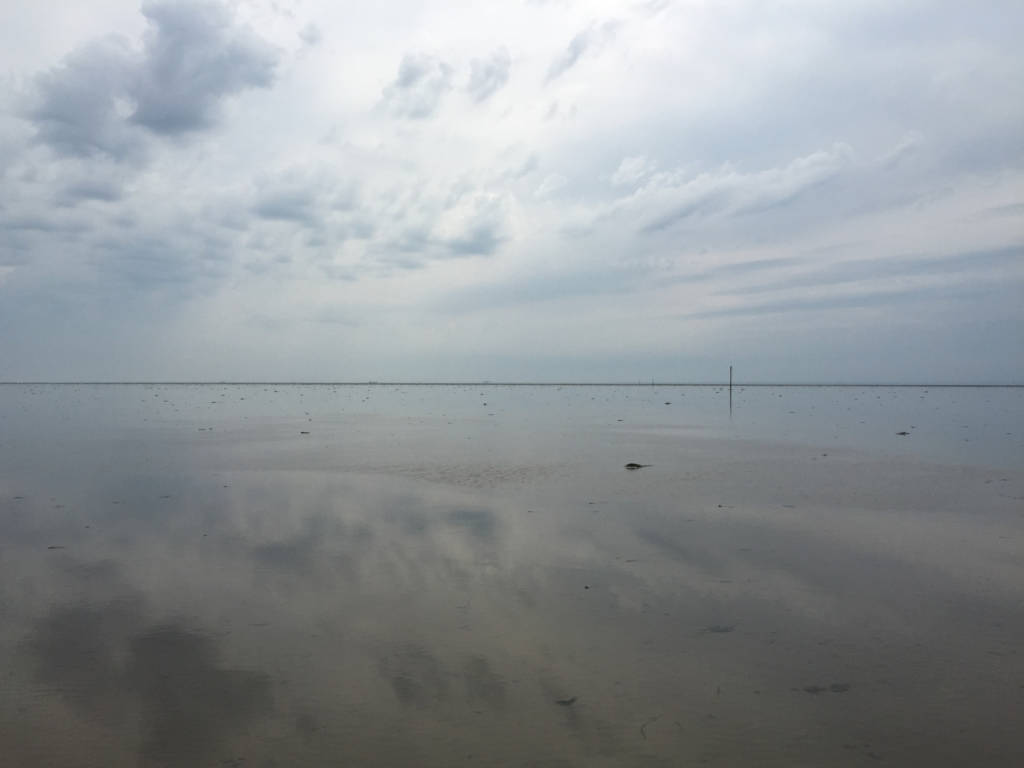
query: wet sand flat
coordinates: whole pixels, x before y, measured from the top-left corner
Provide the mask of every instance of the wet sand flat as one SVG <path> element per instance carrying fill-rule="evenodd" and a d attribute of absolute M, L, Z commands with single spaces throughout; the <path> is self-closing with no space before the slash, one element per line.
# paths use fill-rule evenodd
<path fill-rule="evenodd" d="M 1018 714 L 1024 710 L 1024 475 L 1020 440 L 1024 417 L 1020 390 L 944 392 L 909 390 L 760 391 L 737 394 L 731 419 L 721 393 L 710 388 L 302 387 L 0 387 L 0 753 L 11 766 L 451 766 L 722 766 L 1024 765 Z"/>

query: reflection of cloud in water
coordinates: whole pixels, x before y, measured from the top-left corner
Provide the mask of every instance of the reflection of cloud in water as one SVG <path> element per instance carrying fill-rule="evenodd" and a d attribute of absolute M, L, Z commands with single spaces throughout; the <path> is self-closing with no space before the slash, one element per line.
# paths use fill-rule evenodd
<path fill-rule="evenodd" d="M 428 651 L 421 647 L 409 646 L 383 657 L 380 661 L 378 669 L 381 675 L 389 681 L 396 696 L 403 705 L 424 708 L 448 698 L 448 675 L 438 660 Z"/>
<path fill-rule="evenodd" d="M 468 489 L 483 490 L 491 490 L 500 487 L 512 487 L 543 481 L 555 475 L 559 469 L 550 464 L 537 464 L 441 463 L 427 464 L 388 465 L 383 466 L 373 465 L 354 469 L 370 472 L 386 471 L 388 474 Z"/>
<path fill-rule="evenodd" d="M 136 601 L 111 603 L 102 611 L 94 607 L 73 605 L 57 608 L 37 622 L 26 643 L 35 661 L 35 677 L 41 683 L 58 689 L 69 702 L 84 714 L 98 716 L 103 719 L 122 710 L 125 704 L 121 699 L 123 688 L 123 670 L 117 655 L 125 637 L 138 630 L 140 621 L 140 606 Z"/>
<path fill-rule="evenodd" d="M 4 551 L 0 596 L 13 619 L 3 628 L 24 641 L 37 686 L 14 677 L 12 701 L 26 706 L 40 729 L 51 728 L 53 699 L 59 698 L 95 726 L 88 743 L 103 743 L 105 730 L 130 756 L 141 747 L 156 764 L 217 765 L 250 723 L 267 714 L 265 734 L 252 729 L 247 765 L 451 765 L 470 753 L 516 764 L 656 763 L 742 762 L 743 755 L 777 753 L 781 762 L 831 763 L 852 728 L 895 750 L 909 702 L 933 702 L 926 714 L 935 735 L 956 732 L 967 701 L 978 718 L 963 744 L 992 744 L 1007 755 L 1011 720 L 997 703 L 1013 695 L 1013 602 L 1020 599 L 1012 539 L 1020 524 L 952 514 L 968 486 L 995 491 L 981 475 L 946 478 L 927 468 L 917 480 L 904 470 L 860 462 L 808 471 L 807 460 L 765 448 L 765 454 L 697 453 L 660 437 L 645 437 L 660 466 L 688 470 L 637 476 L 620 471 L 623 452 L 613 439 L 599 468 L 547 486 L 476 486 L 409 474 L 245 471 L 185 479 L 170 499 L 112 506 L 113 488 L 72 519 L 92 526 L 84 535 L 50 501 L 19 501 L 18 514 L 0 518 Z M 274 708 L 268 679 L 218 655 L 218 641 L 189 627 L 232 628 L 231 648 L 275 671 Z M 39 614 L 26 585 L 68 603 L 27 627 L 16 620 Z M 788 746 L 776 735 L 804 732 L 812 721 L 823 751 Z M 807 697 L 803 685 L 853 684 L 845 696 Z M 73 486 L 52 491 L 69 509 L 84 496 Z M 971 503 L 992 511 L 992 497 L 971 492 Z M 188 623 L 153 623 L 153 617 L 188 616 Z M 736 625 L 734 633 L 701 631 L 713 625 Z M 146 596 L 116 603 L 119 594 Z"/>
<path fill-rule="evenodd" d="M 223 740 L 250 720 L 271 710 L 269 683 L 264 675 L 246 670 L 225 669 L 218 666 L 216 650 L 210 638 L 170 625 L 163 625 L 133 639 L 127 671 L 127 686 L 142 698 L 147 714 L 147 733 L 144 750 L 147 755 L 160 759 L 196 759 L 213 754 Z"/>
<path fill-rule="evenodd" d="M 250 721 L 272 711 L 269 681 L 262 673 L 219 666 L 217 646 L 210 637 L 171 623 L 147 626 L 138 600 L 130 600 L 101 607 L 73 606 L 57 607 L 36 623 L 25 644 L 34 659 L 36 680 L 59 690 L 62 696 L 83 715 L 106 722 L 113 716 L 139 712 L 142 717 L 142 751 L 145 756 L 164 762 L 190 764 L 213 757 L 224 743 Z"/>
<path fill-rule="evenodd" d="M 469 705 L 482 706 L 494 712 L 504 711 L 507 703 L 506 681 L 503 676 L 497 673 L 487 658 L 478 654 L 467 655 L 461 662 L 461 674 L 450 670 L 430 651 L 419 645 L 406 645 L 380 658 L 378 664 L 378 673 L 388 681 L 396 697 L 402 705 L 425 709 L 451 699 L 459 699 L 461 695 Z M 451 681 L 461 679 L 463 689 L 460 694 L 458 685 L 452 687 Z"/>
<path fill-rule="evenodd" d="M 493 511 L 480 507 L 459 507 L 450 511 L 446 517 L 449 523 L 467 530 L 475 536 L 482 539 L 489 539 L 493 537 L 497 527 L 497 520 Z"/>
<path fill-rule="evenodd" d="M 503 677 L 496 673 L 486 658 L 478 654 L 466 659 L 463 665 L 463 673 L 468 699 L 474 703 L 482 703 L 494 710 L 504 710 L 506 706 L 506 683 Z"/>

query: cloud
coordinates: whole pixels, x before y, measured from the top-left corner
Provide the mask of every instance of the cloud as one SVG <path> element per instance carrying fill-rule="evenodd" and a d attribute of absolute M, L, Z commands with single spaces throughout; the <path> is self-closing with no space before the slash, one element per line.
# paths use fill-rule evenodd
<path fill-rule="evenodd" d="M 982 212 L 987 215 L 1001 217 L 1016 217 L 1024 215 L 1024 202 L 1014 203 L 991 207 Z"/>
<path fill-rule="evenodd" d="M 925 277 L 968 273 L 981 276 L 1018 265 L 1024 265 L 1024 244 L 1017 244 L 1006 247 L 940 256 L 898 256 L 885 259 L 853 259 L 834 263 L 802 273 L 737 289 L 731 289 L 728 293 L 745 295 L 802 288 L 810 288 L 910 277 Z"/>
<path fill-rule="evenodd" d="M 647 222 L 640 231 L 651 233 L 666 229 L 683 220 L 722 212 L 753 213 L 791 201 L 808 190 L 834 177 L 852 161 L 853 151 L 846 143 L 836 143 L 832 147 L 797 158 L 783 166 L 745 174 L 729 166 L 689 178 L 681 171 L 654 174 L 646 185 L 626 200 L 624 207 L 641 215 L 648 211 L 654 211 L 654 215 L 646 214 Z"/>
<path fill-rule="evenodd" d="M 27 115 L 36 127 L 36 138 L 61 155 L 78 156 L 106 155 L 117 160 L 138 159 L 143 151 L 143 138 L 127 120 L 130 75 L 134 62 L 134 54 L 123 40 L 112 37 L 90 43 L 69 55 L 62 66 L 39 75 L 35 80 L 36 92 Z"/>
<path fill-rule="evenodd" d="M 327 169 L 310 169 L 300 165 L 277 172 L 263 174 L 257 181 L 246 210 L 234 212 L 253 234 L 246 246 L 274 258 L 278 265 L 295 260 L 320 260 L 328 258 L 350 238 L 365 238 L 368 231 L 362 218 L 367 212 L 359 210 L 357 188 L 350 179 L 341 178 Z M 254 216 L 255 220 L 247 220 L 247 214 Z"/>
<path fill-rule="evenodd" d="M 579 60 L 588 50 L 596 48 L 612 40 L 621 25 L 620 21 L 610 20 L 600 24 L 592 24 L 586 29 L 576 34 L 569 43 L 563 53 L 552 62 L 548 69 L 547 76 L 547 82 L 555 80 L 577 64 Z"/>
<path fill-rule="evenodd" d="M 390 113 L 398 117 L 413 119 L 425 119 L 434 115 L 443 97 L 452 87 L 452 67 L 438 58 L 424 53 L 407 54 L 402 58 L 397 76 L 393 83 L 385 88 L 382 95 L 382 102 Z"/>
<path fill-rule="evenodd" d="M 86 179 L 67 185 L 62 191 L 60 197 L 64 204 L 73 205 L 80 201 L 87 200 L 92 200 L 104 202 L 116 202 L 123 199 L 123 190 L 120 184 L 109 180 L 95 178 L 93 179 Z"/>
<path fill-rule="evenodd" d="M 171 2 L 151 0 L 143 5 L 142 12 L 150 23 L 139 67 L 131 83 L 129 94 L 136 106 L 130 120 L 158 134 L 175 135 L 205 129 L 216 123 L 222 99 L 250 88 L 266 88 L 272 84 L 279 55 L 266 41 L 235 23 L 227 7 L 213 2 Z"/>
<path fill-rule="evenodd" d="M 633 186 L 639 183 L 650 174 L 652 170 L 645 156 L 634 156 L 624 158 L 617 169 L 613 174 L 611 178 L 612 184 L 616 186 Z"/>
<path fill-rule="evenodd" d="M 315 24 L 311 22 L 305 25 L 299 32 L 299 38 L 306 46 L 311 47 L 318 45 L 323 40 L 323 34 L 320 28 Z"/>
<path fill-rule="evenodd" d="M 535 197 L 542 200 L 549 198 L 565 187 L 568 181 L 564 175 L 558 174 L 548 174 L 534 192 Z"/>
<path fill-rule="evenodd" d="M 512 203 L 509 194 L 463 180 L 447 183 L 435 184 L 423 181 L 414 186 L 393 191 L 385 196 L 378 196 L 372 209 L 364 212 L 381 224 L 368 245 L 367 254 L 375 264 L 407 270 L 424 268 L 429 262 L 468 257 L 489 257 L 498 253 L 502 245 L 512 237 L 510 229 L 510 210 Z"/>
<path fill-rule="evenodd" d="M 754 304 L 747 303 L 714 309 L 685 313 L 685 317 L 696 319 L 701 318 L 751 316 L 770 314 L 787 314 L 797 312 L 833 312 L 848 309 L 861 309 L 877 307 L 892 307 L 906 303 L 920 303 L 937 300 L 978 299 L 992 292 L 984 287 L 954 288 L 944 286 L 924 286 L 906 289 L 862 291 L 843 295 L 805 298 L 789 298 Z"/>
<path fill-rule="evenodd" d="M 506 217 L 506 199 L 500 195 L 479 191 L 464 194 L 440 216 L 436 230 L 440 244 L 453 256 L 489 256 L 494 254 L 503 240 Z"/>
<path fill-rule="evenodd" d="M 757 274 L 767 271 L 774 271 L 780 268 L 797 266 L 802 263 L 799 259 L 792 257 L 780 257 L 751 260 L 712 266 L 674 278 L 672 282 L 680 282 L 689 283 L 710 281 L 719 278 L 726 278 L 735 279 Z"/>
<path fill-rule="evenodd" d="M 469 223 L 463 232 L 446 240 L 445 244 L 453 256 L 486 256 L 494 254 L 502 240 L 499 223 L 491 219 L 479 219 Z"/>
<path fill-rule="evenodd" d="M 473 59 L 471 63 L 470 77 L 466 90 L 472 100 L 478 103 L 483 102 L 506 84 L 510 75 L 511 59 L 507 49 L 500 48 L 484 59 Z"/>
<path fill-rule="evenodd" d="M 634 0 L 607 12 L 576 2 L 464 6 L 455 25 L 444 3 L 426 2 L 402 20 L 377 7 L 354 16 L 326 4 L 238 0 L 105 3 L 73 14 L 57 0 L 12 5 L 3 34 L 10 78 L 0 84 L 0 354 L 7 377 L 124 376 L 339 376 L 428 378 L 447 369 L 489 375 L 468 351 L 487 331 L 488 360 L 526 378 L 550 369 L 531 362 L 538 334 L 555 327 L 567 372 L 623 371 L 622 365 L 676 359 L 677 341 L 719 350 L 742 344 L 743 308 L 791 300 L 808 307 L 833 295 L 940 283 L 950 288 L 990 274 L 1019 289 L 1019 255 L 930 263 L 928 254 L 980 254 L 1020 242 L 1024 163 L 1016 6 L 1004 2 L 1001 14 L 929 13 L 917 5 L 842 3 L 826 15 L 801 2 L 768 12 L 753 0 L 738 0 L 727 14 L 708 4 Z M 961 319 L 932 310 L 925 298 L 880 305 L 896 325 L 952 335 Z M 959 305 L 980 326 L 999 311 L 1003 330 L 1021 327 L 1020 309 L 964 298 Z M 873 314 L 851 306 L 821 318 L 853 327 Z M 320 306 L 343 307 L 350 323 L 314 322 L 310 313 Z M 1008 371 L 1005 336 L 986 351 L 996 371 Z M 606 331 L 624 324 L 644 346 L 615 345 Z M 264 352 L 269 327 L 296 367 Z M 731 310 L 691 325 L 677 312 Z M 322 352 L 344 345 L 346 371 Z M 900 363 L 854 356 L 850 366 Z"/>
<path fill-rule="evenodd" d="M 315 211 L 316 199 L 312 191 L 307 189 L 293 189 L 291 190 L 273 190 L 263 193 L 253 208 L 253 212 L 260 217 L 266 219 L 297 222 L 309 225 L 317 222 L 318 218 Z"/>
<path fill-rule="evenodd" d="M 211 128 L 217 121 L 223 100 L 249 88 L 271 86 L 279 54 L 257 35 L 235 24 L 226 7 L 214 2 L 148 2 L 144 4 L 141 10 L 149 25 L 141 51 L 132 48 L 124 38 L 113 36 L 86 43 L 70 54 L 60 66 L 37 76 L 27 116 L 36 127 L 36 139 L 62 155 L 78 157 L 105 156 L 118 161 L 140 161 L 144 157 L 148 135 L 174 136 Z"/>

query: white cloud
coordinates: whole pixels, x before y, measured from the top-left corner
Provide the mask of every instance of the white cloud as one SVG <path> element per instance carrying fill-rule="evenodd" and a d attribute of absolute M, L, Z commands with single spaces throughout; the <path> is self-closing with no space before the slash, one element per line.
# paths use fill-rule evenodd
<path fill-rule="evenodd" d="M 445 93 L 451 89 L 453 72 L 450 65 L 436 57 L 424 53 L 406 54 L 402 59 L 396 78 L 383 92 L 382 100 L 388 110 L 396 116 L 413 119 L 429 118 L 435 113 Z"/>
<path fill-rule="evenodd" d="M 534 192 L 535 197 L 542 200 L 551 197 L 564 187 L 567 183 L 566 177 L 560 174 L 548 174 L 543 180 Z"/>
<path fill-rule="evenodd" d="M 502 47 L 491 53 L 486 59 L 472 59 L 471 64 L 470 77 L 466 88 L 467 92 L 474 101 L 481 102 L 486 100 L 506 84 L 510 76 L 511 60 L 508 50 Z"/>
<path fill-rule="evenodd" d="M 653 171 L 649 165 L 646 157 L 642 156 L 627 157 L 623 159 L 618 167 L 611 177 L 612 184 L 616 186 L 633 186 L 637 184 L 647 177 Z"/>
<path fill-rule="evenodd" d="M 548 81 L 554 80 L 573 68 L 581 58 L 589 51 L 594 51 L 611 42 L 622 24 L 617 20 L 609 20 L 599 24 L 592 23 L 572 37 L 564 51 L 554 59 L 548 69 L 547 76 Z"/>

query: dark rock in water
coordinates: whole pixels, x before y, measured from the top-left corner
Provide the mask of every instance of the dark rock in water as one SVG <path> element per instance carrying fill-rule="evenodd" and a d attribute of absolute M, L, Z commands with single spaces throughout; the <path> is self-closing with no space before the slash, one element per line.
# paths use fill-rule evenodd
<path fill-rule="evenodd" d="M 570 698 L 556 700 L 556 704 L 563 706 L 571 706 L 577 701 L 577 697 L 574 696 Z"/>
<path fill-rule="evenodd" d="M 633 462 L 625 464 L 625 469 L 632 471 L 638 470 L 638 469 L 651 466 L 650 464 L 641 464 Z"/>
<path fill-rule="evenodd" d="M 906 431 L 901 431 L 896 433 L 899 436 L 908 436 L 910 433 Z"/>

